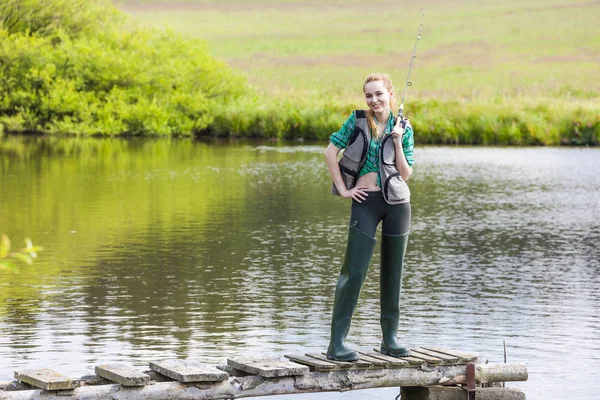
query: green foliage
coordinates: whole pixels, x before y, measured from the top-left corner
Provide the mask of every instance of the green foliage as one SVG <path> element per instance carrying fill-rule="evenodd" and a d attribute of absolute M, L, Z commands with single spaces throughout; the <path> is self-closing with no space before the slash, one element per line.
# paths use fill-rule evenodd
<path fill-rule="evenodd" d="M 494 144 L 515 145 L 600 145 L 600 113 L 597 105 L 592 102 L 563 103 L 559 100 L 548 100 L 542 103 L 537 101 L 515 100 L 496 102 L 474 102 L 456 101 L 440 102 L 431 100 L 411 102 L 414 117 L 412 121 L 416 131 L 415 140 L 421 143 L 490 145 Z M 577 120 L 573 121 L 574 115 Z"/>
<path fill-rule="evenodd" d="M 204 135 L 326 140 L 341 124 L 353 109 L 364 107 L 359 86 L 377 58 L 377 69 L 387 71 L 394 77 L 405 76 L 407 67 L 397 60 L 409 57 L 414 38 L 408 24 L 418 17 L 408 15 L 400 31 L 391 28 L 371 29 L 362 15 L 364 4 L 352 0 L 343 9 L 321 10 L 321 2 L 309 1 L 302 10 L 275 2 L 265 9 L 260 2 L 248 2 L 248 9 L 240 10 L 226 2 L 189 0 L 197 6 L 160 12 L 161 18 L 175 18 L 178 30 L 208 39 L 220 56 L 244 68 L 261 94 L 256 96 L 243 77 L 210 56 L 204 42 L 185 38 L 173 32 L 142 27 L 114 7 L 109 0 L 6 0 L 0 4 L 0 131 L 115 135 L 124 134 Z M 526 34 L 509 29 L 532 22 L 515 17 L 501 18 L 502 26 L 476 27 L 480 18 L 494 19 L 505 10 L 491 3 L 479 8 L 475 15 L 468 0 L 452 12 L 474 23 L 454 26 L 451 19 L 431 15 L 412 76 L 418 84 L 410 88 L 406 109 L 413 122 L 418 143 L 537 145 L 597 145 L 600 141 L 600 113 L 595 65 L 581 58 L 574 78 L 570 43 L 588 34 L 583 23 L 558 35 L 550 32 L 557 56 L 545 62 L 545 48 L 531 37 L 524 43 L 516 38 Z M 519 58 L 518 64 L 510 63 L 524 46 L 536 57 L 531 60 Z M 138 4 L 145 22 L 152 24 L 157 15 Z M 465 25 L 486 37 L 473 43 L 474 35 L 463 32 Z M 522 10 L 531 19 L 529 5 L 512 2 L 510 7 Z M 543 9 L 551 19 L 563 18 L 562 12 Z M 526 33 L 534 36 L 542 32 L 535 29 Z M 226 14 L 218 7 L 230 7 Z M 409 49 L 398 54 L 395 48 Z M 332 38 L 331 25 L 337 28 Z M 579 17 L 590 18 L 587 12 Z M 567 76 L 569 83 L 560 83 Z"/>
<path fill-rule="evenodd" d="M 11 0 L 1 8 L 0 45 L 0 123 L 9 131 L 38 131 L 54 133 L 95 134 L 189 134 L 206 128 L 213 120 L 211 110 L 215 105 L 230 101 L 247 91 L 244 79 L 210 56 L 205 44 L 196 40 L 187 40 L 174 32 L 153 30 L 130 24 L 124 29 L 126 18 L 106 0 L 83 1 L 51 0 Z M 55 15 L 49 12 L 50 8 L 58 10 Z"/>
<path fill-rule="evenodd" d="M 248 98 L 247 97 L 215 109 L 215 118 L 213 124 L 201 133 L 216 136 L 228 136 L 259 137 L 279 139 L 293 139 L 326 140 L 334 130 L 338 129 L 341 124 L 353 108 L 336 103 L 312 102 L 299 98 L 270 101 L 258 97 Z"/>
<path fill-rule="evenodd" d="M 569 107 L 560 101 L 547 100 L 543 103 L 533 100 L 492 102 L 444 101 L 423 99 L 411 101 L 407 107 L 405 116 L 409 117 L 415 130 L 415 139 L 418 144 L 488 145 L 600 145 L 600 109 L 594 102 L 567 103 Z M 311 102 L 297 97 L 295 101 L 278 99 L 269 101 L 254 96 L 254 99 L 243 98 L 216 109 L 213 123 L 200 134 L 217 136 L 258 137 L 281 139 L 291 139 L 300 138 L 316 140 L 327 140 L 330 134 L 338 129 L 355 107 L 333 102 Z M 356 108 L 365 107 L 359 103 Z"/>
<path fill-rule="evenodd" d="M 304 0 L 292 6 L 285 0 L 270 1 L 267 8 L 264 0 L 230 1 L 215 0 L 125 0 L 124 8 L 146 24 L 160 27 L 170 24 L 180 31 L 207 41 L 217 56 L 245 71 L 250 82 L 265 93 L 256 103 L 246 99 L 219 108 L 208 132 L 219 135 L 324 138 L 337 129 L 352 109 L 365 107 L 361 94 L 362 79 L 370 72 L 387 72 L 395 80 L 397 92 L 402 90 L 421 12 L 425 10 L 423 38 L 419 43 L 411 80 L 415 83 L 408 91 L 406 109 L 413 119 L 419 143 L 471 144 L 598 144 L 596 131 L 600 112 L 600 83 L 595 53 L 600 44 L 597 6 L 592 3 L 568 4 L 561 0 L 549 0 L 543 4 L 534 0 L 508 0 L 504 2 L 466 0 L 447 2 L 421 1 L 419 7 L 398 7 L 395 0 L 380 0 L 377 9 L 366 7 L 364 1 L 346 0 L 341 7 L 333 1 Z M 573 43 L 582 43 L 574 50 Z M 378 24 L 372 25 L 376 14 Z"/>
<path fill-rule="evenodd" d="M 54 0 L 50 1 L 44 0 L 5 0 L 0 6 L 0 14 L 2 26 L 9 34 L 23 34 L 43 36 L 50 36 L 62 31 L 71 37 L 90 36 L 98 32 L 112 29 L 125 25 L 126 17 L 113 8 L 110 0 Z"/>
<path fill-rule="evenodd" d="M 11 243 L 9 237 L 5 234 L 0 235 L 0 270 L 8 270 L 19 273 L 19 267 L 14 262 L 15 260 L 30 265 L 32 264 L 34 259 L 37 258 L 37 252 L 43 250 L 43 248 L 38 246 L 33 246 L 32 241 L 28 238 L 25 240 L 26 244 L 25 248 L 16 252 L 10 252 L 11 248 Z"/>

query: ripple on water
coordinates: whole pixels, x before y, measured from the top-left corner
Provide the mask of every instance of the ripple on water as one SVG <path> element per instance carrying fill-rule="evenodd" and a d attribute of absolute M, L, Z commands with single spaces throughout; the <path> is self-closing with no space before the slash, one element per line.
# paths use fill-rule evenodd
<path fill-rule="evenodd" d="M 53 210 L 51 219 L 39 215 L 40 225 L 30 226 L 33 231 L 50 232 L 46 255 L 39 260 L 37 273 L 23 271 L 19 280 L 0 276 L 0 300 L 4 306 L 0 327 L 0 358 L 9 362 L 0 364 L 0 377 L 11 378 L 14 369 L 51 365 L 65 374 L 85 375 L 99 362 L 134 362 L 140 366 L 157 359 L 192 358 L 215 364 L 234 354 L 276 355 L 323 350 L 327 344 L 335 284 L 344 253 L 348 222 L 349 204 L 328 194 L 329 182 L 320 147 L 304 146 L 220 148 L 196 144 L 178 154 L 175 144 L 165 149 L 166 161 L 134 153 L 127 169 L 79 168 L 81 183 L 94 182 L 83 191 L 67 185 L 72 200 L 63 205 L 53 202 L 52 191 L 36 197 L 42 210 Z M 600 164 L 597 150 L 573 149 L 447 148 L 420 148 L 411 182 L 413 216 L 401 304 L 401 338 L 411 345 L 433 344 L 472 351 L 493 362 L 503 362 L 503 341 L 507 342 L 508 362 L 526 362 L 531 381 L 516 384 L 533 400 L 549 399 L 568 379 L 573 400 L 594 397 L 588 385 L 600 363 L 600 277 Z M 352 326 L 350 342 L 369 349 L 379 344 L 379 256 L 376 251 Z M 7 182 L 22 208 L 31 196 L 19 191 L 21 180 Z M 15 207 L 11 221 L 20 226 L 31 220 Z M 26 164 L 16 177 L 39 173 Z M 52 178 L 52 170 L 41 173 L 40 182 Z"/>

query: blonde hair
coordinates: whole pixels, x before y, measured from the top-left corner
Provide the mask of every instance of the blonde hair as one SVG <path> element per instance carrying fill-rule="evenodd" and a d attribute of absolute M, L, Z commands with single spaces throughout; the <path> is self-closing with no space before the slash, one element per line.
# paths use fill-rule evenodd
<path fill-rule="evenodd" d="M 387 74 L 381 73 L 370 73 L 367 77 L 363 85 L 363 92 L 364 92 L 366 84 L 376 81 L 381 81 L 389 92 L 392 93 L 394 92 L 394 88 L 391 79 Z M 376 138 L 380 136 L 375 118 L 374 112 L 370 108 L 366 110 L 366 115 L 368 124 L 371 130 L 371 135 Z M 394 115 L 393 111 L 396 107 L 395 97 L 391 97 L 390 102 L 390 112 Z"/>

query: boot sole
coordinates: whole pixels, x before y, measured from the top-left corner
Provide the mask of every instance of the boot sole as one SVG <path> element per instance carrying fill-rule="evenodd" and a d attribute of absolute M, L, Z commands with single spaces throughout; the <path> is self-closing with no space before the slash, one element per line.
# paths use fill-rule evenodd
<path fill-rule="evenodd" d="M 386 355 L 397 358 L 406 357 L 407 357 L 411 355 L 410 351 L 403 352 L 397 353 L 390 351 L 381 347 L 380 349 L 380 353 Z"/>
<path fill-rule="evenodd" d="M 355 353 L 350 355 L 350 356 L 343 358 L 345 357 L 334 357 L 331 353 L 327 353 L 326 357 L 327 357 L 328 360 L 338 361 L 347 362 L 357 361 L 359 358 L 357 354 Z"/>

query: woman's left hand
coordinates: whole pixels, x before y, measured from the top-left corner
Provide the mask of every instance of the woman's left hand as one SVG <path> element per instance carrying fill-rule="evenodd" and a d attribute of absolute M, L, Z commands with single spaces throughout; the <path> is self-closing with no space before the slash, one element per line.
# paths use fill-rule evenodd
<path fill-rule="evenodd" d="M 391 132 L 394 142 L 395 146 L 402 147 L 402 138 L 404 134 L 405 130 L 405 128 L 402 124 L 400 118 L 397 118 L 396 124 Z M 409 121 L 406 118 L 405 121 Z"/>

